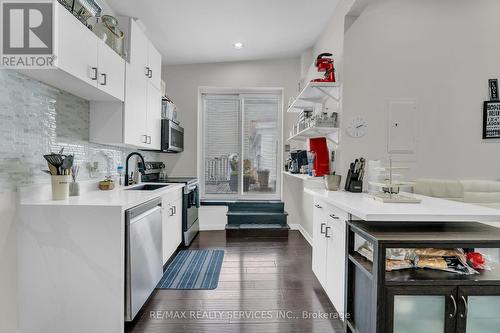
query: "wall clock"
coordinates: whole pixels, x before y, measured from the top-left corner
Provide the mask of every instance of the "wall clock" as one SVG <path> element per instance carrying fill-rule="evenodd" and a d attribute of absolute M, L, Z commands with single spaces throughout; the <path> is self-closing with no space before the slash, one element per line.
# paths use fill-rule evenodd
<path fill-rule="evenodd" d="M 367 122 L 364 118 L 360 117 L 356 117 L 349 122 L 347 126 L 347 132 L 351 137 L 356 138 L 360 138 L 366 135 L 368 127 L 368 123 Z"/>

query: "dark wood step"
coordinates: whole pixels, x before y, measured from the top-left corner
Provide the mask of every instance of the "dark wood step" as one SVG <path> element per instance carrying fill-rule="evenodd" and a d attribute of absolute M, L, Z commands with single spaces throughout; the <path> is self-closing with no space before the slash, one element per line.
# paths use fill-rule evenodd
<path fill-rule="evenodd" d="M 264 212 L 227 212 L 227 220 L 229 225 L 252 224 L 262 225 L 265 224 L 277 224 L 283 226 L 287 224 L 287 219 L 288 213 L 284 212 L 280 213 Z"/>
<path fill-rule="evenodd" d="M 238 201 L 233 203 L 228 203 L 228 211 L 231 212 L 243 211 L 264 212 L 284 212 L 284 203 L 279 201 Z"/>
<path fill-rule="evenodd" d="M 278 224 L 243 224 L 239 225 L 226 225 L 226 237 L 249 237 L 253 238 L 266 237 L 274 237 L 287 238 L 290 229 L 288 225 L 283 226 Z"/>

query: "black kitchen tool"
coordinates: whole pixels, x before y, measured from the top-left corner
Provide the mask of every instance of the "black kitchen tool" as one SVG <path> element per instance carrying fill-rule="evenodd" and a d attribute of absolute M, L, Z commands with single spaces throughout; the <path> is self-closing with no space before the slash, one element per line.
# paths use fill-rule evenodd
<path fill-rule="evenodd" d="M 73 155 L 69 155 L 65 157 L 61 166 L 62 169 L 62 173 L 65 174 L 66 172 L 66 170 L 70 171 L 73 165 L 74 157 Z"/>
<path fill-rule="evenodd" d="M 346 179 L 345 186 L 345 190 L 349 192 L 357 193 L 361 193 L 363 190 L 363 181 L 365 162 L 365 158 L 360 158 L 355 160 L 355 162 L 351 163 L 348 172 Z"/>
<path fill-rule="evenodd" d="M 54 153 L 50 154 L 44 155 L 44 157 L 49 164 L 49 169 L 51 169 L 51 172 L 54 172 L 52 168 L 50 168 L 50 164 L 51 165 L 56 168 L 56 175 L 60 175 L 61 173 L 60 167 L 62 166 L 63 162 L 63 156 L 59 154 L 55 154 Z"/>

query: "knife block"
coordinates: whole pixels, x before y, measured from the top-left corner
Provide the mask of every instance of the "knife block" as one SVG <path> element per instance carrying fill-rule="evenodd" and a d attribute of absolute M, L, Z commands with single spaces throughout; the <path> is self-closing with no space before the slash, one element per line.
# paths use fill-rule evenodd
<path fill-rule="evenodd" d="M 359 173 L 356 173 L 351 170 L 349 170 L 347 176 L 345 186 L 345 190 L 349 192 L 357 193 L 361 193 L 363 190 L 363 182 L 362 180 L 358 180 L 359 176 Z"/>

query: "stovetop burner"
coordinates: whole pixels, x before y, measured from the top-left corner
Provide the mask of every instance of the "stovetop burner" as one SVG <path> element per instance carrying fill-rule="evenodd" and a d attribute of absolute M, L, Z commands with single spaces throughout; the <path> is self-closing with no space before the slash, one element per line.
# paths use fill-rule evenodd
<path fill-rule="evenodd" d="M 189 184 L 194 183 L 198 181 L 198 179 L 194 177 L 170 177 L 166 179 L 159 179 L 154 181 L 154 182 L 165 183 L 182 183 Z"/>
<path fill-rule="evenodd" d="M 142 173 L 142 182 L 167 183 L 183 183 L 188 185 L 193 184 L 198 182 L 198 179 L 195 177 L 168 177 L 165 179 L 160 179 L 160 174 L 164 169 L 166 165 L 162 162 L 145 162 L 145 166 L 143 168 L 142 164 L 139 164 L 139 168 Z"/>

